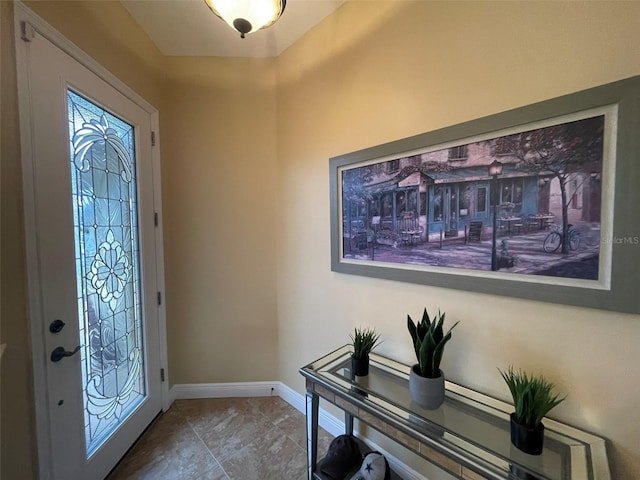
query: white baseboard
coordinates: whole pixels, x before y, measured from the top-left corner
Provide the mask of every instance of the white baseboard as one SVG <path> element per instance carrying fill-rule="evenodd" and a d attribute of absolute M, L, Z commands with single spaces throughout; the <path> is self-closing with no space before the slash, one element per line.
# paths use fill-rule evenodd
<path fill-rule="evenodd" d="M 170 403 L 177 399 L 221 398 L 244 397 L 254 397 L 277 396 L 279 395 L 280 382 L 241 382 L 237 383 L 221 383 L 199 384 L 178 384 L 173 386 L 170 390 Z"/>
<path fill-rule="evenodd" d="M 279 396 L 297 410 L 304 414 L 306 413 L 306 397 L 281 382 L 267 382 L 221 383 L 211 384 L 178 384 L 171 387 L 169 395 L 170 403 L 177 399 L 221 398 Z M 372 450 L 378 451 L 386 457 L 392 469 L 406 480 L 428 480 L 424 476 L 404 464 L 388 452 L 367 439 L 363 439 Z M 344 422 L 320 407 L 318 415 L 318 424 L 334 437 L 344 433 Z M 323 456 L 321 451 L 318 456 Z"/>
<path fill-rule="evenodd" d="M 320 407 L 318 414 L 318 422 L 320 426 L 333 436 L 337 436 L 343 434 L 345 430 L 344 422 L 332 415 Z M 279 396 L 284 400 L 303 414 L 306 414 L 306 397 L 286 385 L 281 383 L 279 389 Z"/>

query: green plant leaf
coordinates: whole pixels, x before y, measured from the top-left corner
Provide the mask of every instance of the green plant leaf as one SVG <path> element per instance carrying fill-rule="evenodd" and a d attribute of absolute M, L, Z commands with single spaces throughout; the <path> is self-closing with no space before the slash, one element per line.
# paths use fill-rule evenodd
<path fill-rule="evenodd" d="M 442 341 L 444 335 L 443 332 L 443 325 L 445 318 L 445 314 L 441 314 L 439 310 L 439 315 L 435 317 L 432 325 L 433 331 L 433 335 L 435 343 L 438 344 Z M 436 324 L 436 319 L 438 320 Z"/>
<path fill-rule="evenodd" d="M 356 358 L 362 358 L 368 356 L 371 351 L 380 343 L 380 334 L 371 328 L 360 328 L 356 327 L 353 334 L 350 334 L 354 351 L 353 356 Z"/>
<path fill-rule="evenodd" d="M 409 332 L 412 338 L 412 341 L 416 355 L 417 358 L 419 356 L 418 337 L 417 327 L 409 315 L 407 315 L 407 324 Z"/>
<path fill-rule="evenodd" d="M 436 345 L 434 341 L 433 337 L 430 332 L 428 332 L 422 342 L 419 353 L 419 360 L 420 368 L 422 376 L 429 378 L 434 378 L 432 367 L 432 360 Z"/>
<path fill-rule="evenodd" d="M 531 376 L 522 371 L 514 372 L 513 367 L 511 365 L 506 372 L 498 369 L 509 389 L 514 403 L 516 421 L 521 424 L 533 429 L 539 424 L 549 411 L 560 403 L 565 400 L 566 396 L 562 398 L 552 394 L 552 390 L 556 387 L 553 383 L 546 380 L 541 376 Z"/>
<path fill-rule="evenodd" d="M 408 314 L 407 319 L 407 326 L 412 339 L 416 356 L 418 362 L 419 372 L 421 376 L 429 378 L 436 378 L 439 374 L 439 368 L 446 343 L 451 339 L 451 331 L 457 324 L 450 328 L 446 335 L 443 332 L 445 318 L 445 314 L 439 311 L 437 315 L 431 319 L 426 308 L 423 311 L 422 319 L 416 325 Z"/>
<path fill-rule="evenodd" d="M 437 343 L 433 355 L 432 364 L 431 368 L 434 375 L 438 373 L 443 355 L 445 346 L 447 342 L 451 339 L 452 335 L 452 331 L 459 322 L 456 322 L 449 330 L 445 336 Z"/>
<path fill-rule="evenodd" d="M 418 337 L 420 338 L 424 338 L 424 337 L 431 326 L 431 321 L 428 314 L 427 309 L 425 308 L 423 313 L 422 320 L 418 323 L 417 328 Z"/>

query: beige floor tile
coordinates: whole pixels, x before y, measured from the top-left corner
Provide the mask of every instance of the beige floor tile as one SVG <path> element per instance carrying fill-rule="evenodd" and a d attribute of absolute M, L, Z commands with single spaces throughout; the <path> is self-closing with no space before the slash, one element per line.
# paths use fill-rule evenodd
<path fill-rule="evenodd" d="M 196 428 L 204 426 L 205 428 L 212 424 L 216 424 L 222 419 L 231 415 L 236 415 L 240 412 L 251 412 L 255 410 L 248 401 L 248 399 L 240 398 L 220 398 L 218 399 L 205 399 L 183 400 L 177 400 L 175 404 L 180 412 L 192 427 Z"/>
<path fill-rule="evenodd" d="M 295 443 L 302 448 L 306 448 L 306 417 L 294 409 L 291 409 L 286 416 L 278 419 L 274 423 L 279 428 Z"/>
<path fill-rule="evenodd" d="M 122 480 L 126 479 L 147 480 L 164 479 L 168 480 L 179 479 L 201 479 L 220 480 L 228 478 L 218 463 L 174 406 L 158 419 L 141 438 L 109 477 L 109 480 Z"/>
<path fill-rule="evenodd" d="M 275 396 L 271 397 L 256 397 L 247 399 L 248 403 L 255 409 L 267 417 L 275 424 L 276 424 L 292 415 L 300 415 L 300 413 L 280 397 Z"/>
<path fill-rule="evenodd" d="M 289 480 L 306 479 L 306 420 L 304 415 L 278 397 L 177 400 L 172 407 L 153 424 L 125 457 L 107 480 L 250 480 L 255 478 L 262 480 Z M 325 454 L 333 437 L 320 428 L 318 434 L 318 452 L 319 458 Z"/>
<path fill-rule="evenodd" d="M 216 423 L 210 423 L 203 425 L 193 426 L 194 430 L 217 460 L 222 461 L 232 455 L 258 438 L 263 437 L 276 427 L 263 415 L 244 410 L 232 410 L 228 415 L 223 418 L 219 418 Z"/>
<path fill-rule="evenodd" d="M 238 451 L 233 455 L 222 461 L 222 465 L 231 480 L 281 480 L 302 478 L 306 470 L 306 452 L 275 426 L 271 431 Z"/>

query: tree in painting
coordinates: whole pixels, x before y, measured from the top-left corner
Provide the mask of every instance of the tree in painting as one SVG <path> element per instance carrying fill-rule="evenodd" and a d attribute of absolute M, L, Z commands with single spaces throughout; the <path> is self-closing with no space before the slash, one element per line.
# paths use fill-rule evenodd
<path fill-rule="evenodd" d="M 342 181 L 342 193 L 345 200 L 352 200 L 364 198 L 363 186 L 368 183 L 373 179 L 374 169 L 374 164 L 353 169 L 342 171 L 343 178 Z"/>
<path fill-rule="evenodd" d="M 588 174 L 582 177 L 587 178 L 589 173 L 596 172 L 600 173 L 602 166 L 604 126 L 604 116 L 597 116 L 586 119 L 533 130 L 504 138 L 519 160 L 518 168 L 530 172 L 554 177 L 558 180 L 561 194 L 562 212 L 562 253 L 568 253 L 569 249 L 568 228 L 568 209 L 572 195 L 568 192 L 569 180 L 577 174 Z"/>

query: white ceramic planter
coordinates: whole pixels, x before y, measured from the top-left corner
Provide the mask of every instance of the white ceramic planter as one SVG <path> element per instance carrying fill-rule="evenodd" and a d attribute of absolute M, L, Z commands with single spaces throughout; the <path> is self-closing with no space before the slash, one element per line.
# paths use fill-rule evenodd
<path fill-rule="evenodd" d="M 423 408 L 433 410 L 439 408 L 444 400 L 445 393 L 444 374 L 440 369 L 440 376 L 436 378 L 429 378 L 423 377 L 416 373 L 418 366 L 417 364 L 411 368 L 409 380 L 409 387 L 411 399 L 417 404 Z"/>

